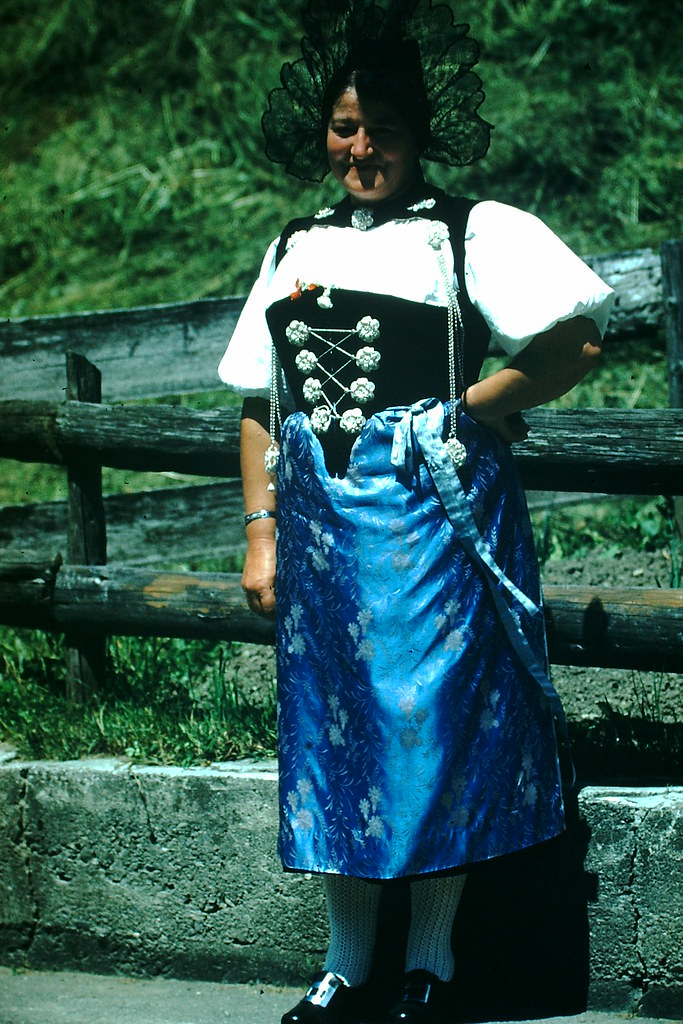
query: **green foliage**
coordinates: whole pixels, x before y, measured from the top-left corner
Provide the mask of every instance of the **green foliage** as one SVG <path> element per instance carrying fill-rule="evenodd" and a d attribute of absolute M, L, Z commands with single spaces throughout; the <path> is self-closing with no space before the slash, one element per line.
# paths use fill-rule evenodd
<path fill-rule="evenodd" d="M 329 181 L 316 188 L 298 183 L 264 157 L 259 121 L 269 90 L 277 85 L 281 61 L 298 57 L 298 10 L 269 0 L 251 6 L 240 0 L 214 5 L 205 0 L 151 0 L 144 4 L 66 0 L 47 6 L 36 0 L 1 0 L 0 104 L 3 145 L 0 167 L 0 309 L 10 316 L 119 306 L 247 291 L 268 242 L 291 216 L 308 211 L 335 197 Z M 488 96 L 482 113 L 496 125 L 489 156 L 469 169 L 428 168 L 433 179 L 454 191 L 502 199 L 538 212 L 575 247 L 585 252 L 653 244 L 680 233 L 676 210 L 681 52 L 675 7 L 641 0 L 460 0 L 457 18 L 469 21 L 482 46 L 480 69 Z"/>
<path fill-rule="evenodd" d="M 109 642 L 106 696 L 90 699 L 82 705 L 70 705 L 65 698 L 64 642 L 60 636 L 4 628 L 0 632 L 0 737 L 14 746 L 23 757 L 69 759 L 100 754 L 124 756 L 142 762 L 186 764 L 226 760 L 246 756 L 271 756 L 275 749 L 275 699 L 272 687 L 254 696 L 237 676 L 231 645 L 169 639 L 112 638 Z"/>
<path fill-rule="evenodd" d="M 675 519 L 672 500 L 664 498 L 639 498 L 633 497 L 604 502 L 588 501 L 566 508 L 550 508 L 532 514 L 532 524 L 535 528 L 536 546 L 541 565 L 549 560 L 586 556 L 600 548 L 602 556 L 612 556 L 626 549 L 645 551 L 668 550 L 671 555 L 671 578 L 659 581 L 662 587 L 679 587 L 681 575 L 680 535 Z"/>

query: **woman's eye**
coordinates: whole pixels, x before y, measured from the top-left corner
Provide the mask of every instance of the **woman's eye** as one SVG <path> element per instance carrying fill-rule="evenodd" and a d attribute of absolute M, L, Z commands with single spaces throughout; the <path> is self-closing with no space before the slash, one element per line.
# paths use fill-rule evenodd
<path fill-rule="evenodd" d="M 341 137 L 350 137 L 356 133 L 356 126 L 348 124 L 336 124 L 332 123 L 330 127 L 333 133 Z"/>

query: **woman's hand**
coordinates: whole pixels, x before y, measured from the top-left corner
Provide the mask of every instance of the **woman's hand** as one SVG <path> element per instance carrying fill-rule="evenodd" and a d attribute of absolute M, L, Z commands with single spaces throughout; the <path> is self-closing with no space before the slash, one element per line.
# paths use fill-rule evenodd
<path fill-rule="evenodd" d="M 515 412 L 502 417 L 486 419 L 482 417 L 477 417 L 477 421 L 492 431 L 502 440 L 507 444 L 511 444 L 523 441 L 527 438 L 530 428 L 520 412 Z"/>
<path fill-rule="evenodd" d="M 247 514 L 262 510 L 275 511 L 275 494 L 267 489 L 271 482 L 264 465 L 264 454 L 270 443 L 268 402 L 257 398 L 247 398 L 243 405 L 240 438 L 240 459 L 245 508 Z M 247 550 L 242 576 L 242 584 L 250 609 L 261 615 L 272 616 L 275 610 L 275 518 L 254 518 L 246 526 Z"/>
<path fill-rule="evenodd" d="M 258 614 L 269 617 L 275 613 L 275 537 L 259 537 L 249 539 L 241 581 L 250 609 Z"/>

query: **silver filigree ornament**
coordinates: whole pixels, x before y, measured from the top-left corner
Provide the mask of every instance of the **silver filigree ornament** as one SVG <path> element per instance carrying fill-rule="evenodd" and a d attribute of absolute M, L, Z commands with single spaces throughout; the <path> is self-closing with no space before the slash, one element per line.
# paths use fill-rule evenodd
<path fill-rule="evenodd" d="M 430 228 L 427 239 L 429 244 L 436 252 L 437 264 L 447 298 L 447 340 L 449 393 L 451 412 L 451 423 L 448 437 L 445 443 L 446 451 L 451 462 L 456 469 L 460 469 L 467 462 L 467 452 L 465 446 L 457 436 L 457 423 L 456 406 L 457 398 L 464 386 L 464 326 L 456 287 L 447 265 L 443 250 L 450 237 L 449 229 L 443 222 L 435 221 Z"/>
<path fill-rule="evenodd" d="M 359 434 L 366 422 L 366 419 L 359 408 L 354 408 L 345 411 L 342 415 L 340 421 L 340 426 L 343 431 L 349 434 Z"/>
<path fill-rule="evenodd" d="M 378 320 L 370 316 L 365 316 L 360 319 L 356 325 L 356 332 L 360 340 L 366 343 L 370 343 L 376 340 L 380 334 L 380 325 Z"/>
<path fill-rule="evenodd" d="M 282 420 L 280 402 L 280 383 L 281 371 L 275 343 L 271 343 L 271 370 L 269 416 L 269 428 L 270 444 L 264 454 L 264 467 L 269 479 L 267 486 L 267 491 L 273 493 L 277 491 L 276 481 L 280 452 L 277 436 L 277 430 L 282 428 Z"/>
<path fill-rule="evenodd" d="M 364 207 L 360 207 L 353 210 L 351 217 L 351 225 L 356 229 L 363 231 L 367 230 L 373 226 L 374 222 L 374 216 L 371 210 Z"/>
<path fill-rule="evenodd" d="M 355 357 L 356 365 L 364 372 L 371 372 L 377 369 L 381 361 L 381 355 L 379 351 L 373 347 L 368 346 L 364 346 L 357 351 Z"/>
<path fill-rule="evenodd" d="M 321 382 L 318 378 L 309 377 L 304 382 L 302 390 L 304 399 L 311 404 L 313 404 L 321 398 L 323 391 Z"/>
<path fill-rule="evenodd" d="M 331 285 L 323 289 L 323 293 L 317 298 L 317 304 L 320 308 L 327 309 L 333 308 L 333 302 L 331 296 Z"/>
<path fill-rule="evenodd" d="M 325 207 L 316 212 L 313 219 L 320 220 L 328 218 L 333 215 L 335 211 L 332 207 Z"/>
<path fill-rule="evenodd" d="M 325 406 L 319 406 L 312 410 L 310 417 L 311 427 L 315 433 L 319 434 L 326 433 L 329 429 L 331 424 L 332 416 L 330 409 Z"/>
<path fill-rule="evenodd" d="M 325 392 L 325 385 L 318 377 L 308 376 L 317 367 L 326 374 L 326 380 L 332 381 L 359 406 L 374 401 L 376 384 L 366 376 L 360 376 L 352 381 L 348 387 L 344 385 L 328 372 L 318 355 L 302 345 L 310 336 L 314 336 L 333 350 L 339 347 L 337 339 L 340 329 L 332 328 L 328 331 L 319 327 L 315 331 L 303 322 L 295 319 L 286 327 L 286 334 L 290 343 L 300 348 L 295 358 L 297 369 L 306 376 L 302 386 L 303 399 L 314 407 L 310 415 L 311 427 L 316 434 L 326 434 L 335 421 L 341 430 L 350 435 L 359 434 L 367 421 L 360 408 L 354 407 L 339 415 L 336 406 Z M 344 356 L 353 361 L 364 374 L 377 369 L 381 360 L 380 352 L 369 344 L 359 347 L 355 356 L 341 348 Z M 362 341 L 376 340 L 380 334 L 380 321 L 367 314 L 359 320 L 354 329 L 349 331 L 341 330 L 341 334 L 354 335 Z M 329 294 L 330 288 L 324 291 Z"/>
<path fill-rule="evenodd" d="M 428 197 L 407 207 L 407 209 L 413 212 L 419 212 L 423 210 L 432 209 L 436 204 L 436 199 L 433 197 Z"/>
<path fill-rule="evenodd" d="M 293 320 L 288 325 L 285 332 L 287 339 L 291 344 L 297 347 L 302 347 L 307 340 L 310 334 L 310 329 L 308 325 L 301 321 L 297 320 Z"/>
<path fill-rule="evenodd" d="M 309 373 L 314 369 L 318 362 L 316 355 L 311 350 L 303 349 L 296 355 L 295 362 L 298 370 L 302 373 Z"/>
<path fill-rule="evenodd" d="M 445 448 L 452 463 L 456 469 L 460 468 L 466 463 L 467 457 L 467 452 L 463 443 L 456 436 L 450 436 L 445 443 Z"/>
<path fill-rule="evenodd" d="M 279 459 L 280 451 L 277 443 L 271 443 L 264 453 L 264 466 L 266 473 L 272 478 L 267 487 L 268 492 L 272 492 L 276 490 L 274 479 L 276 475 Z"/>
<path fill-rule="evenodd" d="M 349 390 L 351 395 L 355 401 L 362 405 L 370 401 L 374 398 L 375 390 L 375 383 L 365 378 L 358 378 L 351 383 Z"/>

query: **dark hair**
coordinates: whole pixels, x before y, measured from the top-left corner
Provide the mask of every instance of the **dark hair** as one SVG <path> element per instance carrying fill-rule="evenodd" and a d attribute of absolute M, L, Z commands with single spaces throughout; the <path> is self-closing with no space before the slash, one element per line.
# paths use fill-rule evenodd
<path fill-rule="evenodd" d="M 418 46 L 413 40 L 406 40 L 391 48 L 384 48 L 375 41 L 350 53 L 343 65 L 331 78 L 323 98 L 322 111 L 322 130 L 326 131 L 335 104 L 341 95 L 350 87 L 355 89 L 361 102 L 382 101 L 396 108 L 405 120 L 415 140 L 419 152 L 423 151 L 428 144 L 430 133 L 431 110 L 424 85 Z"/>

